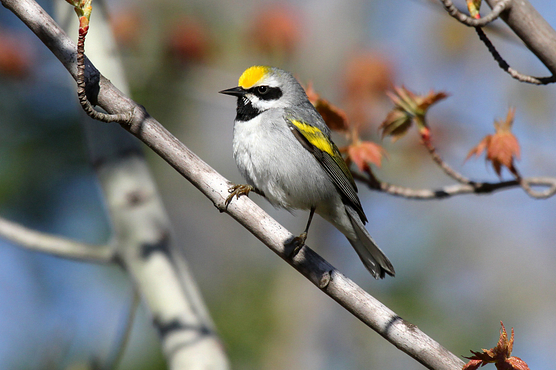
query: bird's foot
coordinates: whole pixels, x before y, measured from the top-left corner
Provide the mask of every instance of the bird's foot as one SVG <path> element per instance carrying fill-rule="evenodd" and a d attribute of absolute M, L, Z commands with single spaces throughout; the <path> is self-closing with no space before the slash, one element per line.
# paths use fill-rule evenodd
<path fill-rule="evenodd" d="M 244 184 L 240 184 L 238 185 L 234 185 L 229 188 L 228 191 L 231 194 L 226 198 L 225 205 L 227 208 L 235 195 L 236 199 L 243 195 L 249 196 L 248 195 L 249 193 L 255 189 L 252 185 Z"/>
<path fill-rule="evenodd" d="M 290 244 L 293 248 L 289 255 L 290 259 L 295 257 L 299 252 L 304 245 L 307 238 L 307 232 L 303 232 L 302 234 L 298 236 L 293 238 Z"/>

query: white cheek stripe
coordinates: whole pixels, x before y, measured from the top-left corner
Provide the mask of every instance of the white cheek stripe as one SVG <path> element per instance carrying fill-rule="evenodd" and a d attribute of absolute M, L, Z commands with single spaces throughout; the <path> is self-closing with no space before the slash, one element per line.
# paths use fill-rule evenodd
<path fill-rule="evenodd" d="M 273 108 L 283 108 L 285 107 L 285 103 L 283 98 L 281 98 L 277 100 L 263 100 L 253 94 L 246 94 L 243 99 L 248 99 L 251 103 L 253 107 L 260 110 L 260 111 L 264 111 Z"/>

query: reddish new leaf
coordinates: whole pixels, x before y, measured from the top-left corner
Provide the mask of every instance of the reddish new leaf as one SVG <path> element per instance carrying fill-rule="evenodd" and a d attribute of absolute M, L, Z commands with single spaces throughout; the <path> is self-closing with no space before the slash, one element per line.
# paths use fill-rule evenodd
<path fill-rule="evenodd" d="M 366 141 L 359 141 L 348 146 L 347 149 L 348 160 L 352 161 L 357 166 L 360 171 L 365 172 L 371 171 L 369 164 L 374 164 L 380 168 L 382 159 L 386 153 L 385 149 L 379 145 L 372 142 Z"/>
<path fill-rule="evenodd" d="M 515 109 L 511 108 L 509 111 L 505 121 L 496 121 L 495 124 L 496 131 L 494 135 L 492 135 L 487 151 L 487 159 L 490 160 L 498 176 L 501 176 L 501 166 L 508 168 L 517 178 L 518 174 L 514 166 L 514 159 L 520 159 L 520 147 L 516 137 L 512 134 L 511 129 L 515 113 Z"/>
<path fill-rule="evenodd" d="M 523 360 L 518 357 L 511 357 L 506 361 L 512 370 L 530 370 L 529 366 Z"/>
<path fill-rule="evenodd" d="M 313 86 L 309 82 L 306 92 L 308 97 L 310 101 L 319 113 L 323 118 L 328 127 L 332 130 L 339 132 L 347 132 L 349 128 L 349 125 L 347 117 L 344 111 L 323 98 L 314 90 Z"/>
<path fill-rule="evenodd" d="M 493 349 L 494 356 L 498 359 L 505 359 L 510 357 L 513 349 L 514 337 L 514 328 L 511 329 L 511 338 L 508 340 L 507 332 L 502 322 L 500 323 L 501 327 L 499 340 L 497 344 Z"/>
<path fill-rule="evenodd" d="M 528 366 L 524 361 L 517 357 L 510 357 L 513 349 L 514 337 L 514 329 L 511 330 L 511 336 L 509 339 L 505 328 L 501 321 L 501 327 L 499 340 L 496 346 L 491 349 L 484 349 L 480 352 L 471 351 L 474 355 L 466 358 L 470 360 L 463 368 L 463 370 L 474 370 L 489 363 L 494 363 L 498 370 L 529 370 Z"/>
<path fill-rule="evenodd" d="M 520 160 L 520 147 L 517 139 L 511 132 L 515 111 L 512 107 L 509 111 L 505 121 L 495 121 L 495 134 L 485 136 L 481 142 L 468 153 L 466 160 L 474 155 L 478 156 L 486 151 L 486 160 L 490 161 L 497 175 L 501 176 L 502 167 L 506 167 L 515 177 L 519 176 L 514 164 L 514 159 Z"/>
<path fill-rule="evenodd" d="M 482 361 L 480 360 L 470 360 L 467 364 L 466 363 L 462 369 L 463 370 L 475 370 L 484 365 Z"/>
<path fill-rule="evenodd" d="M 406 133 L 413 123 L 417 125 L 421 135 L 425 140 L 429 140 L 430 131 L 426 124 L 425 116 L 429 109 L 432 105 L 448 96 L 446 93 L 430 91 L 427 95 L 417 95 L 403 87 L 395 87 L 393 93 L 389 92 L 387 94 L 396 106 L 390 112 L 379 128 L 382 129 L 382 137 L 391 136 L 394 142 Z"/>
<path fill-rule="evenodd" d="M 482 139 L 480 143 L 470 150 L 465 160 L 467 161 L 467 160 L 473 156 L 479 157 L 488 147 L 489 146 L 492 135 L 487 135 Z"/>
<path fill-rule="evenodd" d="M 387 136 L 391 136 L 393 143 L 402 137 L 403 137 L 412 125 L 412 117 L 404 111 L 400 109 L 394 109 L 389 112 L 387 116 L 379 128 L 382 129 L 382 138 Z"/>
<path fill-rule="evenodd" d="M 430 106 L 431 106 L 439 101 L 444 99 L 450 96 L 446 93 L 442 92 L 435 92 L 431 90 L 426 96 L 417 96 L 416 99 L 418 103 L 418 108 L 424 111 L 428 110 Z"/>

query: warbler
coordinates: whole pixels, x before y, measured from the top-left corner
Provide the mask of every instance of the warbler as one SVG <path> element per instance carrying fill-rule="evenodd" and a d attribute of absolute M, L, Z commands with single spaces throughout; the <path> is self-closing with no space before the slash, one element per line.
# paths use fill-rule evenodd
<path fill-rule="evenodd" d="M 300 248 L 304 245 L 314 212 L 318 214 L 332 224 L 345 235 L 358 254 L 365 266 L 376 279 L 395 274 L 392 264 L 373 240 L 364 225 L 367 221 L 357 193 L 357 188 L 352 175 L 337 147 L 330 138 L 330 130 L 309 100 L 303 88 L 292 74 L 276 67 L 262 66 L 251 66 L 242 74 L 236 87 L 220 91 L 220 93 L 237 97 L 237 108 L 233 131 L 233 156 L 240 172 L 249 184 L 231 186 L 227 204 L 236 196 L 248 195 L 251 190 L 265 197 L 272 205 L 290 210 L 294 209 L 309 210 L 310 214 L 305 230 L 296 240 Z"/>

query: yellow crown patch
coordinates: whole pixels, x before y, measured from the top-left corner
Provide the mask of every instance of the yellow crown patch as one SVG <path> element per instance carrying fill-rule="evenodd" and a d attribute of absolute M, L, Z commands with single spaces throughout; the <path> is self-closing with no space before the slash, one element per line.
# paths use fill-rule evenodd
<path fill-rule="evenodd" d="M 267 74 L 270 68 L 271 67 L 265 66 L 252 66 L 243 73 L 239 79 L 238 84 L 241 88 L 247 89 L 253 86 Z"/>

